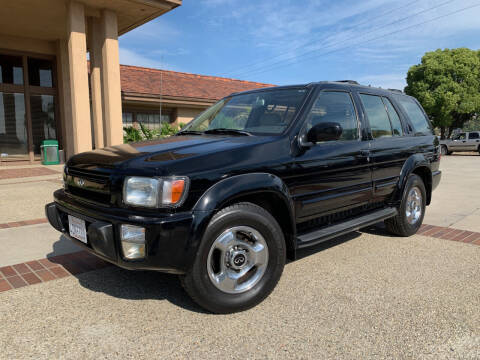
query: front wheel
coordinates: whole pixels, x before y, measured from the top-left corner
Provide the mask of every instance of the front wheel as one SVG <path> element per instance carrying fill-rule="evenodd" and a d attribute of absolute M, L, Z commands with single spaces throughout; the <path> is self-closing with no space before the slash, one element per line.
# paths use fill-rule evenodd
<path fill-rule="evenodd" d="M 269 212 L 259 206 L 249 203 L 238 203 L 223 209 L 214 215 L 205 232 L 192 268 L 182 278 L 182 283 L 185 289 L 195 302 L 204 308 L 214 313 L 231 313 L 248 309 L 263 301 L 274 289 L 282 273 L 285 264 L 286 254 L 284 235 L 278 223 Z"/>
<path fill-rule="evenodd" d="M 441 147 L 441 154 L 444 155 L 449 155 L 448 149 L 447 146 L 443 145 Z"/>
<path fill-rule="evenodd" d="M 401 204 L 399 208 L 398 213 L 395 217 L 385 220 L 385 224 L 388 231 L 396 235 L 408 237 L 416 233 L 422 224 L 425 212 L 426 204 L 426 193 L 425 186 L 421 178 L 415 174 L 411 174 L 407 181 Z"/>

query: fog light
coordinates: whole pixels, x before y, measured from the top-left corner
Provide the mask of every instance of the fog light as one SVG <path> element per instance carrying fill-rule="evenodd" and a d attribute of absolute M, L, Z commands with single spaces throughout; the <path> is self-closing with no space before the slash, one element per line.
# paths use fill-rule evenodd
<path fill-rule="evenodd" d="M 121 224 L 121 240 L 123 253 L 125 258 L 130 259 L 140 259 L 145 257 L 145 228 L 131 225 Z"/>

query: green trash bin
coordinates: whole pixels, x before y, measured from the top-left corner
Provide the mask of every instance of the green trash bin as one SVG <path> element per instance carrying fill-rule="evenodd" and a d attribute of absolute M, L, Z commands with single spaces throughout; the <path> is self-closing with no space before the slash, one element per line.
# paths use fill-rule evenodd
<path fill-rule="evenodd" d="M 60 162 L 58 145 L 58 141 L 56 140 L 43 140 L 40 147 L 41 153 L 42 164 L 45 165 L 50 165 L 59 164 Z"/>

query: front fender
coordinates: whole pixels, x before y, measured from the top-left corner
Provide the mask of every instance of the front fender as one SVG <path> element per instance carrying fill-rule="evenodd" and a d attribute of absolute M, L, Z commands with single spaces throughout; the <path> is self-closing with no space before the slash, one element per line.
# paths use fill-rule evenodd
<path fill-rule="evenodd" d="M 283 201 L 289 213 L 290 225 L 293 233 L 295 230 L 295 224 L 294 207 L 287 187 L 283 181 L 277 176 L 267 173 L 248 173 L 234 176 L 221 180 L 213 185 L 202 195 L 193 208 L 193 216 L 194 218 L 191 231 L 191 240 L 189 250 L 190 263 L 193 262 L 204 233 L 213 215 L 227 204 L 232 202 L 241 197 L 262 193 L 273 193 Z"/>

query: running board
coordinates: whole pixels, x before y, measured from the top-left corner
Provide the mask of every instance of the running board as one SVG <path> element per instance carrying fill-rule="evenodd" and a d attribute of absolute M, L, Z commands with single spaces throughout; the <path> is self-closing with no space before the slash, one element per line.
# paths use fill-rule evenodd
<path fill-rule="evenodd" d="M 336 224 L 316 230 L 297 236 L 297 247 L 300 248 L 308 247 L 344 234 L 359 230 L 361 228 L 372 225 L 383 220 L 396 216 L 398 212 L 396 208 L 389 207 L 384 209 L 378 210 L 365 215 L 361 216 Z"/>

